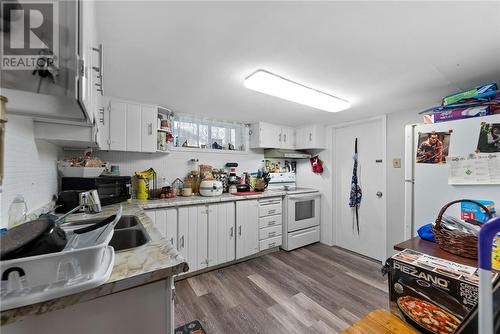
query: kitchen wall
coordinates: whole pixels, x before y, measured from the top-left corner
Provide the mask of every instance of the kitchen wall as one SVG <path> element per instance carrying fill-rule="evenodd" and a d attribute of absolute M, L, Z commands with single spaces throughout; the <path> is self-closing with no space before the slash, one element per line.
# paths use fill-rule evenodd
<path fill-rule="evenodd" d="M 334 245 L 335 237 L 334 235 L 335 231 L 333 224 L 333 208 L 332 195 L 333 185 L 332 180 L 334 169 L 332 165 L 332 155 L 333 131 L 331 127 L 328 127 L 325 132 L 326 136 L 325 140 L 326 148 L 325 150 L 315 151 L 311 151 L 311 154 L 318 154 L 323 163 L 324 170 L 322 174 L 313 174 L 309 159 L 298 160 L 296 175 L 297 179 L 296 182 L 298 187 L 314 188 L 319 190 L 322 196 L 321 203 L 321 231 L 320 235 L 322 243 L 329 245 Z"/>
<path fill-rule="evenodd" d="M 34 138 L 34 128 L 33 121 L 30 117 L 15 116 L 9 115 L 6 125 L 5 141 L 4 172 L 5 177 L 2 189 L 0 209 L 1 213 L 1 218 L 0 227 L 6 227 L 8 223 L 8 210 L 10 205 L 16 194 L 22 194 L 24 197 L 30 212 L 37 209 L 46 204 L 51 200 L 53 194 L 57 194 L 58 187 L 57 160 L 62 154 L 62 150 L 54 145 L 43 141 L 39 141 Z"/>
<path fill-rule="evenodd" d="M 404 240 L 404 180 L 404 171 L 405 165 L 404 163 L 405 139 L 404 133 L 406 124 L 422 123 L 422 117 L 414 110 L 409 110 L 387 114 L 387 184 L 386 188 L 387 194 L 387 256 L 394 254 L 393 245 L 398 243 Z M 401 168 L 394 168 L 392 162 L 394 158 L 401 158 Z"/>
<path fill-rule="evenodd" d="M 216 152 L 182 151 L 173 151 L 169 154 L 157 153 L 151 154 L 143 153 L 121 152 L 107 152 L 105 151 L 95 152 L 95 155 L 105 161 L 109 161 L 112 164 L 119 164 L 121 175 L 133 175 L 135 171 L 141 171 L 153 167 L 157 173 L 159 181 L 164 176 L 168 182 L 172 182 L 178 177 L 182 179 L 191 169 L 190 159 L 193 158 L 199 159 L 199 164 L 207 164 L 217 168 L 222 168 L 228 162 L 236 162 L 240 165 L 237 169 L 238 175 L 246 171 L 252 172 L 256 171 L 263 166 L 263 150 L 257 150 L 248 152 L 234 152 L 224 151 L 220 153 Z M 80 154 L 80 152 L 73 151 L 65 153 L 68 155 Z"/>
<path fill-rule="evenodd" d="M 421 119 L 415 110 L 404 111 L 387 114 L 387 144 L 386 148 L 387 158 L 387 183 L 386 187 L 387 205 L 387 255 L 389 256 L 394 253 L 393 249 L 393 245 L 404 240 L 404 143 L 404 129 L 406 124 L 419 123 Z M 324 173 L 321 175 L 312 174 L 309 160 L 300 161 L 297 165 L 297 186 L 316 188 L 320 190 L 322 194 L 322 213 L 321 242 L 330 245 L 335 245 L 336 238 L 335 233 L 333 203 L 333 176 L 335 172 L 335 166 L 332 166 L 333 153 L 332 148 L 333 144 L 332 127 L 328 127 L 326 133 L 326 149 L 318 152 L 319 156 L 324 162 Z M 401 158 L 401 168 L 393 168 L 392 163 L 393 158 Z"/>

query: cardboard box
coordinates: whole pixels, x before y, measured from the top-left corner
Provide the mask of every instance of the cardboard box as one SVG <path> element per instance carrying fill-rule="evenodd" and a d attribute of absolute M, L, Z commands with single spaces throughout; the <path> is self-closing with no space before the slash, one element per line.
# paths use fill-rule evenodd
<path fill-rule="evenodd" d="M 488 115 L 492 114 L 490 106 L 478 106 L 474 107 L 458 109 L 452 109 L 440 111 L 434 113 L 434 122 L 436 123 L 454 120 L 466 118 L 479 117 Z"/>
<path fill-rule="evenodd" d="M 476 204 L 468 202 L 461 202 L 461 220 L 472 219 L 477 220 L 483 222 L 487 222 L 489 218 L 485 211 L 480 207 Z M 490 212 L 495 216 L 496 211 L 494 202 L 489 200 L 475 200 L 487 207 Z"/>
<path fill-rule="evenodd" d="M 406 249 L 392 257 L 390 261 L 389 284 L 390 311 L 423 333 L 455 333 L 465 318 L 476 306 L 478 302 L 478 278 L 477 268 L 459 264 L 423 254 L 412 250 Z M 496 273 L 493 279 L 497 279 Z"/>

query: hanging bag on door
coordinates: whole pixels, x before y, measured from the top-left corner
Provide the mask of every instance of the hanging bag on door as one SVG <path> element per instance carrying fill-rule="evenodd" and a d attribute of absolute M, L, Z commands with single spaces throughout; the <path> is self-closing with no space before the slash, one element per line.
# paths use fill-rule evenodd
<path fill-rule="evenodd" d="M 353 167 L 353 173 L 351 181 L 351 188 L 350 193 L 349 206 L 353 208 L 355 213 L 355 220 L 353 220 L 353 230 L 356 230 L 358 234 L 360 233 L 359 224 L 359 207 L 361 202 L 362 194 L 361 189 L 359 185 L 357 173 L 358 165 L 358 156 L 357 143 L 358 139 L 355 137 L 355 152 L 353 158 L 354 162 Z"/>

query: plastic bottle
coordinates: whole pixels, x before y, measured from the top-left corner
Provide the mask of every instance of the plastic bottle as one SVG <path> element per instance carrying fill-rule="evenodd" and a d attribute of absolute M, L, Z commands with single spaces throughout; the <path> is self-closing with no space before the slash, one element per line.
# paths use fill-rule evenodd
<path fill-rule="evenodd" d="M 9 215 L 8 226 L 10 228 L 14 227 L 23 223 L 26 221 L 27 210 L 27 206 L 23 196 L 19 193 L 14 199 L 11 204 L 9 208 L 8 215 Z"/>

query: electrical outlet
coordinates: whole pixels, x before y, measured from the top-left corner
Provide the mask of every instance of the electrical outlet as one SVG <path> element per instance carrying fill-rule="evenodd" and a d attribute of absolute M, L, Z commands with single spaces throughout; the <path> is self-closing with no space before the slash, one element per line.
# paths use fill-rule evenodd
<path fill-rule="evenodd" d="M 393 161 L 393 168 L 401 168 L 401 159 L 399 158 L 394 158 Z"/>

